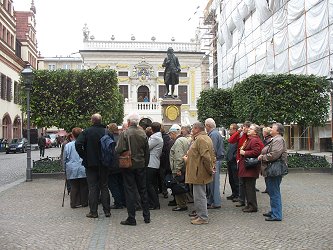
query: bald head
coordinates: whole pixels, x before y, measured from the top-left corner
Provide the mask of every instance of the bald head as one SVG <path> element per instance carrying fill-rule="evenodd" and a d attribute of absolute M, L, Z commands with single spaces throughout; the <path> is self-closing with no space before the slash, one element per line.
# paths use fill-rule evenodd
<path fill-rule="evenodd" d="M 97 124 L 101 124 L 102 120 L 102 116 L 100 114 L 96 113 L 97 114 L 93 114 L 91 118 L 91 120 L 92 124 L 97 125 Z"/>

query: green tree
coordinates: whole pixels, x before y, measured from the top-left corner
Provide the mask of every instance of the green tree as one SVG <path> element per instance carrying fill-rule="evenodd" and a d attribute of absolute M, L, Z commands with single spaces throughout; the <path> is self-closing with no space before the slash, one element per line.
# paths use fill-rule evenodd
<path fill-rule="evenodd" d="M 288 124 L 295 123 L 302 125 L 319 126 L 324 125 L 327 120 L 329 107 L 329 82 L 323 77 L 319 77 L 312 75 L 303 75 L 281 74 L 279 75 L 253 75 L 234 86 L 233 93 L 233 104 L 236 116 L 242 121 L 247 120 L 260 124 L 266 124 L 274 121 Z"/>
<path fill-rule="evenodd" d="M 200 96 L 197 102 L 198 114 L 198 121 L 204 122 L 208 118 L 213 118 L 216 123 L 217 127 L 225 126 L 226 127 L 233 123 L 237 121 L 237 119 L 234 114 L 232 104 L 232 89 L 220 89 L 210 88 L 212 89 L 205 90 L 200 93 Z"/>
<path fill-rule="evenodd" d="M 90 118 L 93 113 L 101 113 L 104 125 L 111 122 L 121 123 L 123 119 L 124 109 L 124 102 L 123 97 L 119 92 L 117 76 L 115 70 L 102 70 L 91 69 L 82 71 L 70 70 L 58 70 L 54 71 L 42 70 L 35 70 L 31 93 L 31 120 L 34 125 L 38 127 L 48 127 L 55 126 L 69 131 L 76 126 L 84 128 L 90 126 Z M 23 101 L 22 109 L 26 111 L 26 101 Z M 26 93 L 22 88 L 23 98 L 26 99 Z"/>

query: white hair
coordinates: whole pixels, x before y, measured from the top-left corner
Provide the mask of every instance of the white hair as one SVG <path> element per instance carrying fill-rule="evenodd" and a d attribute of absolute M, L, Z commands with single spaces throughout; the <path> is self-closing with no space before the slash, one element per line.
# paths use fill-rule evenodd
<path fill-rule="evenodd" d="M 207 125 L 211 128 L 215 129 L 216 128 L 216 124 L 214 120 L 215 119 L 209 118 L 208 117 L 205 121 L 205 125 Z"/>
<path fill-rule="evenodd" d="M 139 123 L 140 118 L 139 114 L 138 114 L 134 112 L 129 114 L 127 119 L 130 124 L 134 125 L 138 125 Z"/>

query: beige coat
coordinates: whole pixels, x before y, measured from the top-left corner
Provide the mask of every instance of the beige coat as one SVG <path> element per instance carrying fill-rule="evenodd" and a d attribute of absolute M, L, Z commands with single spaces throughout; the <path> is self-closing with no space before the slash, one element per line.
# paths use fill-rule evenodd
<path fill-rule="evenodd" d="M 188 157 L 186 163 L 185 182 L 191 184 L 206 184 L 212 182 L 213 178 L 213 169 L 215 165 L 216 160 L 215 159 L 215 155 L 211 138 L 207 134 L 207 133 L 203 131 L 198 134 L 195 138 L 189 150 L 187 155 Z"/>
<path fill-rule="evenodd" d="M 262 150 L 261 154 L 262 156 L 261 173 L 265 178 L 266 176 L 266 170 L 268 162 L 272 162 L 276 160 L 281 156 L 282 160 L 287 164 L 287 151 L 286 144 L 283 137 L 280 135 L 275 135 L 271 140 Z"/>

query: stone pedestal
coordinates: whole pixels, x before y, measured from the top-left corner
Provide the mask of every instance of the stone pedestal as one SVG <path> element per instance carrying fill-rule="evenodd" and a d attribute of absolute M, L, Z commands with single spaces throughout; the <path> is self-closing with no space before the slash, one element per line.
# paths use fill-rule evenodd
<path fill-rule="evenodd" d="M 172 124 L 181 124 L 181 109 L 182 101 L 179 99 L 166 98 L 161 102 L 162 112 L 162 122 L 165 127 L 166 131 L 167 132 L 169 128 Z"/>

